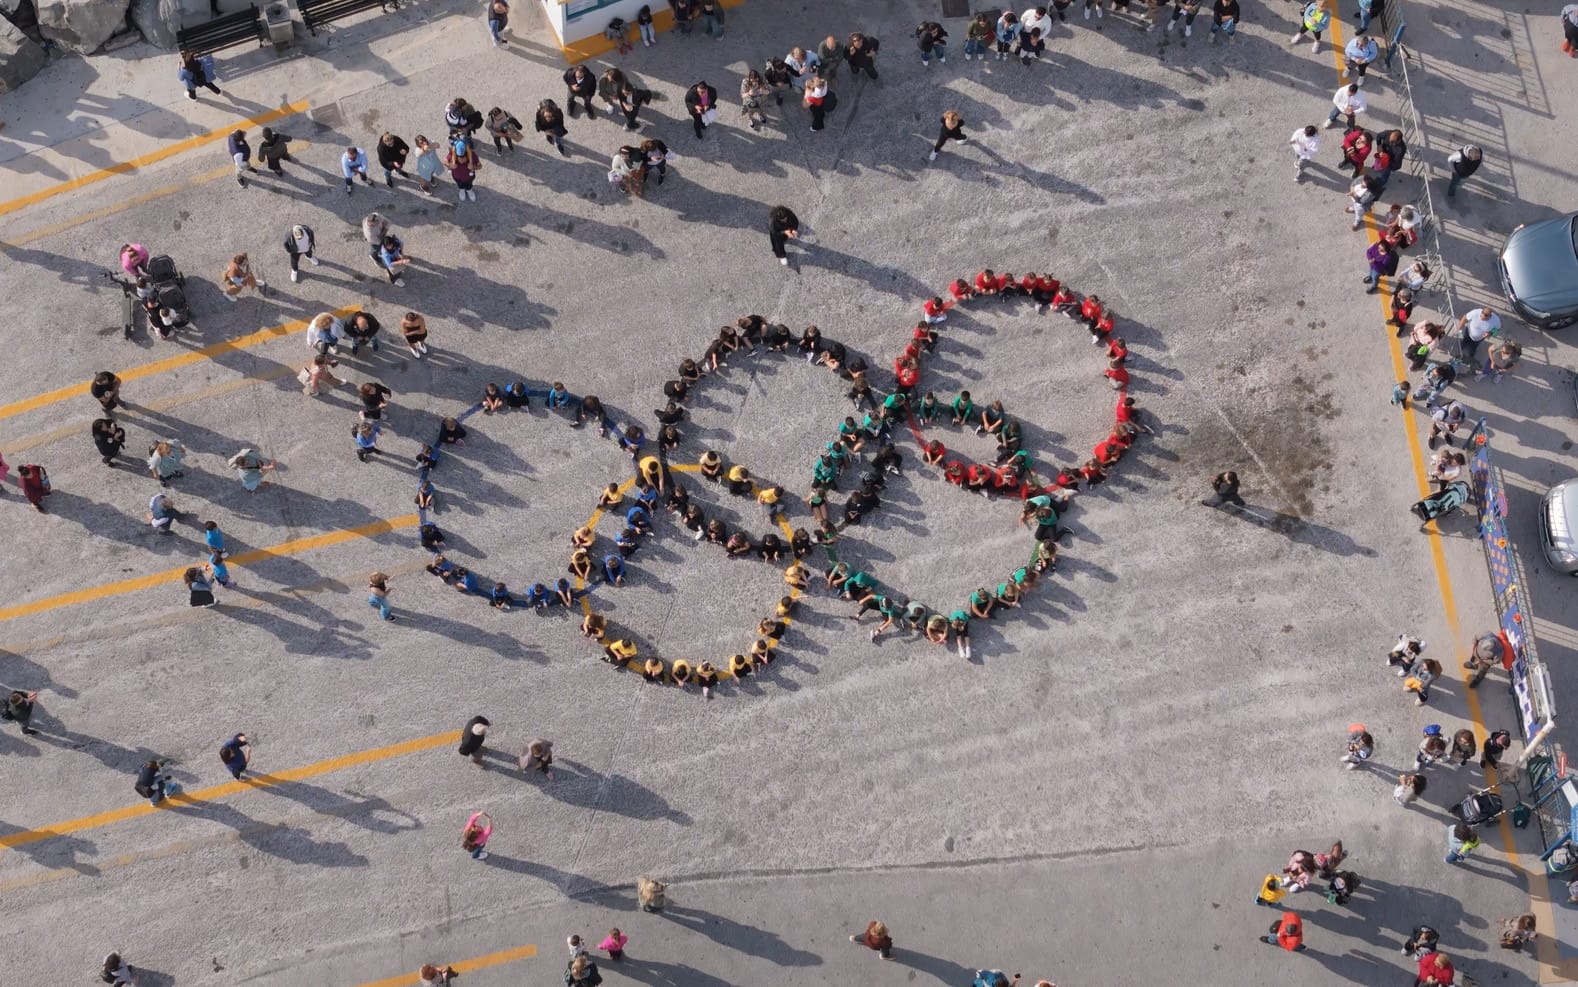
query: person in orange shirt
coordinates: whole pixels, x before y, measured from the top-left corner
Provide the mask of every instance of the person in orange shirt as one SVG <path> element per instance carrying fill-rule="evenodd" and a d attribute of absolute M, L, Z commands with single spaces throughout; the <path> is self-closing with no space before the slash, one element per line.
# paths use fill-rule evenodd
<path fill-rule="evenodd" d="M 1270 928 L 1270 934 L 1259 937 L 1261 941 L 1268 944 L 1277 945 L 1290 952 L 1299 952 L 1305 950 L 1302 933 L 1302 922 L 1298 915 L 1290 911 L 1283 914 Z M 1441 983 L 1450 983 L 1449 979 Z"/>

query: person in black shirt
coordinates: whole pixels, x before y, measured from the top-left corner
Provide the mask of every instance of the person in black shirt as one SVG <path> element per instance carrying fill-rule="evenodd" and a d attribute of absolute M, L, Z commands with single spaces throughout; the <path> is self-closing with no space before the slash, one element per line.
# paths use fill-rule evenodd
<path fill-rule="evenodd" d="M 384 132 L 381 137 L 377 149 L 377 155 L 380 166 L 384 169 L 387 187 L 394 187 L 394 174 L 407 178 L 411 177 L 404 171 L 404 165 L 410 149 L 404 140 L 389 132 Z"/>
<path fill-rule="evenodd" d="M 774 255 L 785 266 L 789 265 L 785 247 L 789 238 L 798 238 L 799 219 L 787 206 L 779 205 L 771 210 L 769 218 L 769 233 Z"/>
<path fill-rule="evenodd" d="M 564 73 L 563 78 L 568 90 L 568 106 L 571 117 L 577 116 L 577 99 L 582 104 L 589 119 L 597 119 L 591 101 L 597 90 L 597 79 L 584 65 L 576 65 Z"/>
<path fill-rule="evenodd" d="M 1447 162 L 1451 170 L 1451 174 L 1446 193 L 1449 198 L 1454 198 L 1457 190 L 1465 180 L 1476 172 L 1482 162 L 1482 150 L 1478 145 L 1466 144 L 1448 157 Z"/>
<path fill-rule="evenodd" d="M 1215 43 L 1219 32 L 1229 37 L 1234 36 L 1240 17 L 1240 5 L 1238 0 L 1213 0 L 1212 10 L 1211 41 Z"/>
<path fill-rule="evenodd" d="M 1212 496 L 1200 502 L 1205 506 L 1218 507 L 1226 503 L 1231 503 L 1238 507 L 1242 508 L 1247 506 L 1239 494 L 1239 479 L 1234 471 L 1224 471 L 1213 478 L 1212 487 L 1214 492 Z"/>

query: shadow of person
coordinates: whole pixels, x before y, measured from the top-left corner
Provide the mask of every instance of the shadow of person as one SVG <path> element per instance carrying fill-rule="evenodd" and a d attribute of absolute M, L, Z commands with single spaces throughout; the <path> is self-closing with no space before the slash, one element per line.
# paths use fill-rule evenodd
<path fill-rule="evenodd" d="M 568 805 L 604 811 L 640 821 L 665 820 L 687 827 L 693 821 L 688 814 L 673 808 L 656 792 L 618 773 L 600 776 L 575 760 L 556 759 L 554 765 L 556 778 L 551 782 L 543 781 L 541 787 L 545 794 Z"/>
<path fill-rule="evenodd" d="M 4 848 L 27 856 L 40 866 L 50 870 L 68 868 L 83 876 L 97 876 L 100 872 L 98 868 L 90 863 L 76 859 L 80 856 L 91 856 L 97 853 L 96 845 L 91 841 L 74 836 L 53 833 L 47 830 L 42 830 L 38 833 L 42 838 L 12 845 L 3 843 Z M 33 831 L 0 821 L 0 839 Z"/>
<path fill-rule="evenodd" d="M 610 962 L 603 967 L 607 969 L 615 969 L 631 980 L 654 987 L 730 987 L 729 982 L 698 970 L 686 964 L 666 963 L 634 958 L 627 955 L 623 960 Z"/>
<path fill-rule="evenodd" d="M 1358 544 L 1348 535 L 1335 529 L 1281 512 L 1263 512 L 1248 506 L 1236 509 L 1222 505 L 1223 513 L 1238 517 L 1246 521 L 1283 536 L 1296 543 L 1303 544 L 1334 555 L 1374 557 L 1378 554 L 1374 549 Z"/>
<path fill-rule="evenodd" d="M 277 781 L 265 774 L 254 778 L 269 785 L 265 792 L 275 794 L 296 802 L 318 814 L 342 818 L 374 832 L 389 834 L 414 831 L 422 828 L 422 822 L 414 815 L 395 808 L 383 797 L 338 792 L 322 787 L 295 781 Z"/>
<path fill-rule="evenodd" d="M 490 850 L 487 858 L 479 863 L 516 874 L 538 878 L 551 884 L 566 897 L 575 897 L 597 889 L 595 882 L 585 876 L 560 870 L 549 865 L 512 857 Z"/>
<path fill-rule="evenodd" d="M 266 823 L 255 820 L 229 805 L 217 802 L 192 802 L 180 794 L 165 801 L 161 807 L 176 814 L 213 822 L 232 828 L 242 842 L 261 853 L 294 863 L 325 867 L 366 867 L 369 859 L 356 853 L 344 842 L 316 842 L 307 830 L 280 823 Z"/>
<path fill-rule="evenodd" d="M 788 967 L 822 966 L 823 958 L 816 954 L 794 948 L 772 932 L 741 923 L 705 910 L 669 904 L 664 910 L 655 914 L 687 929 L 702 935 L 723 946 Z"/>
<path fill-rule="evenodd" d="M 948 960 L 917 951 L 895 948 L 893 952 L 894 962 L 920 973 L 928 975 L 943 984 L 963 984 L 972 983 L 976 971 Z"/>

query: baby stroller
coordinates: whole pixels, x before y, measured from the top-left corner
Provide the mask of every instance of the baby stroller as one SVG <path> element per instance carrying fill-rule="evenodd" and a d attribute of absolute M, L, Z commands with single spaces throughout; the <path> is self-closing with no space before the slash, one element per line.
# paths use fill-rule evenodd
<path fill-rule="evenodd" d="M 167 255 L 159 255 L 151 258 L 147 264 L 148 277 L 155 289 L 155 298 L 161 311 L 170 313 L 163 318 L 171 327 L 178 328 L 188 325 L 190 320 L 188 304 L 184 291 L 185 278 L 178 270 L 172 258 Z"/>
<path fill-rule="evenodd" d="M 1496 820 L 1502 815 L 1504 809 L 1501 797 L 1489 789 L 1481 789 L 1468 795 L 1457 805 L 1450 808 L 1449 812 L 1466 824 L 1476 826 Z"/>
<path fill-rule="evenodd" d="M 1466 505 L 1471 500 L 1471 489 L 1465 481 L 1453 481 L 1445 486 L 1442 490 L 1419 501 L 1411 507 L 1411 511 L 1425 524 Z"/>

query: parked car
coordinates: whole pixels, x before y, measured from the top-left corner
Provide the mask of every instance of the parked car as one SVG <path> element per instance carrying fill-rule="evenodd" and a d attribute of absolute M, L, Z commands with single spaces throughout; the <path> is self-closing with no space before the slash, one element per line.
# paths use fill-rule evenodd
<path fill-rule="evenodd" d="M 1548 562 L 1557 570 L 1570 576 L 1578 576 L 1578 479 L 1570 479 L 1552 487 L 1543 498 L 1540 515 L 1540 531 L 1542 547 Z"/>
<path fill-rule="evenodd" d="M 1501 251 L 1499 265 L 1502 286 L 1512 308 L 1524 321 L 1537 328 L 1553 330 L 1578 322 L 1578 212 L 1519 226 L 1507 238 Z"/>

